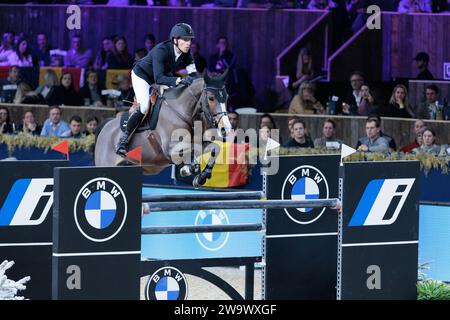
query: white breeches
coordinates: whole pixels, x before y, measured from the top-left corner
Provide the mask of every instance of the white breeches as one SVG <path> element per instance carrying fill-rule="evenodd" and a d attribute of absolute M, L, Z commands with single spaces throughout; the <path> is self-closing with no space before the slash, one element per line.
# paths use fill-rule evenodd
<path fill-rule="evenodd" d="M 139 77 L 132 71 L 131 75 L 132 83 L 136 98 L 137 102 L 140 106 L 140 112 L 144 115 L 147 110 L 149 105 L 150 93 L 150 85 L 143 79 Z"/>

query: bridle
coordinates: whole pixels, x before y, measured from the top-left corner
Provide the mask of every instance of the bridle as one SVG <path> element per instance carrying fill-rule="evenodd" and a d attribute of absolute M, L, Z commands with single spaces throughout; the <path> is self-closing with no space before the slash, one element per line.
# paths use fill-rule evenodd
<path fill-rule="evenodd" d="M 200 105 L 201 109 L 209 123 L 210 123 L 216 128 L 217 128 L 222 118 L 228 114 L 226 110 L 224 111 L 214 112 L 214 113 L 210 110 L 206 95 L 204 95 L 204 100 L 200 101 Z M 204 92 L 209 92 L 213 94 L 219 104 L 225 104 L 228 98 L 228 94 L 226 92 L 225 85 L 219 88 L 213 87 L 209 87 L 205 85 L 202 90 Z"/>

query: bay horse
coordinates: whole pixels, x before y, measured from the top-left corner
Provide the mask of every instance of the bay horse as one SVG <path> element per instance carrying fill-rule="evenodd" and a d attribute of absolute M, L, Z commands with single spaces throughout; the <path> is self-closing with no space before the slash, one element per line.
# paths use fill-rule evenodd
<path fill-rule="evenodd" d="M 179 164 L 181 155 L 191 154 L 193 150 L 193 141 L 194 121 L 202 120 L 202 131 L 211 128 L 217 128 L 219 136 L 223 137 L 231 131 L 231 125 L 227 115 L 226 103 L 228 98 L 225 88 L 225 83 L 228 71 L 218 76 L 209 76 L 206 72 L 204 78 L 198 78 L 188 87 L 182 85 L 166 90 L 160 99 L 162 99 L 159 115 L 156 126 L 153 130 L 135 131 L 129 143 L 129 151 L 142 145 L 142 167 L 147 174 L 158 174 L 166 167 L 176 162 Z M 116 150 L 121 134 L 120 119 L 116 117 L 100 127 L 97 136 L 95 151 L 95 166 L 117 166 L 134 164 L 133 160 L 116 154 Z M 203 185 L 210 176 L 218 152 L 215 146 L 207 165 L 203 171 L 199 172 L 199 165 L 194 166 L 192 161 L 188 163 L 182 162 L 186 165 L 181 172 L 182 176 L 195 174 L 193 186 Z M 184 142 L 172 137 L 173 132 L 190 134 L 190 139 Z"/>

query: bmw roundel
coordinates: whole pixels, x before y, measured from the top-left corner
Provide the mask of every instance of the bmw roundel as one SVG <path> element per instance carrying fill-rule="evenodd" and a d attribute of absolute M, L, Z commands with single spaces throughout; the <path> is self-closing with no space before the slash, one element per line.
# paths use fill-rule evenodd
<path fill-rule="evenodd" d="M 145 291 L 145 296 L 147 300 L 186 300 L 188 293 L 188 288 L 187 281 L 185 277 L 182 272 L 177 269 L 173 267 L 164 267 L 159 269 L 150 276 L 147 283 Z"/>
<path fill-rule="evenodd" d="M 228 240 L 229 236 L 229 232 L 207 232 L 203 233 L 195 233 L 196 237 L 200 245 L 205 249 L 209 251 L 215 251 L 220 249 L 224 247 Z M 224 210 L 202 210 L 198 212 L 195 221 L 195 225 L 229 225 L 229 220 L 227 215 Z"/>
<path fill-rule="evenodd" d="M 127 212 L 127 201 L 124 193 L 122 189 L 117 183 L 110 179 L 106 178 L 96 178 L 86 183 L 80 190 L 77 195 L 74 206 L 74 216 L 77 227 L 83 236 L 92 241 L 99 242 L 103 242 L 112 239 L 121 229 L 125 223 Z"/>
<path fill-rule="evenodd" d="M 303 200 L 328 199 L 329 195 L 329 190 L 327 180 L 320 170 L 312 166 L 306 165 L 297 168 L 290 172 L 283 184 L 281 198 L 284 200 L 295 200 L 299 201 Z M 320 218 L 326 208 L 286 208 L 285 211 L 290 219 L 299 224 L 310 224 Z"/>

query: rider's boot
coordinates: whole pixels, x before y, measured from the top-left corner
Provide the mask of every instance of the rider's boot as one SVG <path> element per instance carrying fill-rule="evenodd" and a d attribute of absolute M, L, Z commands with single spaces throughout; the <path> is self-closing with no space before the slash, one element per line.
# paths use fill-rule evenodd
<path fill-rule="evenodd" d="M 116 153 L 123 156 L 128 152 L 128 148 L 129 138 L 130 134 L 137 128 L 141 121 L 144 115 L 140 112 L 139 108 L 137 108 L 131 115 L 128 120 L 125 132 L 123 134 L 119 142 L 119 144 Z"/>

